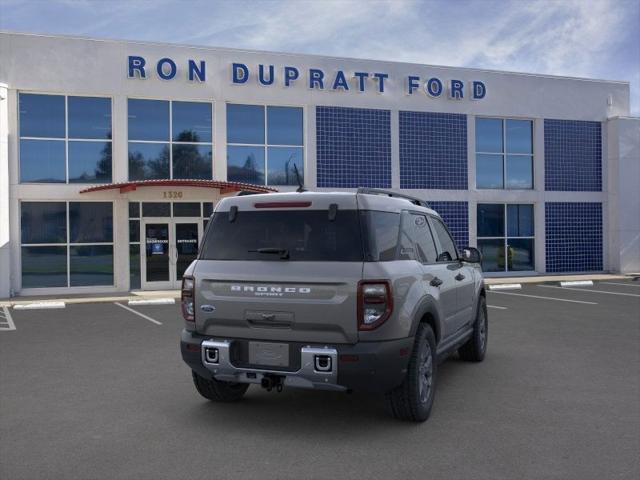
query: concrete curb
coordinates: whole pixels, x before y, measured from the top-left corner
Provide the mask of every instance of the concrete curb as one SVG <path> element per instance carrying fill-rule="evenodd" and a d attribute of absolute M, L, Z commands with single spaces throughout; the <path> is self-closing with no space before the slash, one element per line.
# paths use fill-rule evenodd
<path fill-rule="evenodd" d="M 135 295 L 125 295 L 121 296 L 98 296 L 96 297 L 92 296 L 54 299 L 44 299 L 35 297 L 31 298 L 27 297 L 18 297 L 19 299 L 4 300 L 0 302 L 0 307 L 14 307 L 20 305 L 25 305 L 50 301 L 61 302 L 68 304 L 106 303 L 122 302 L 146 300 L 157 300 L 157 298 L 152 295 L 147 296 Z M 163 292 L 163 297 L 167 300 L 169 296 L 174 300 L 180 298 L 180 292 L 171 293 Z"/>

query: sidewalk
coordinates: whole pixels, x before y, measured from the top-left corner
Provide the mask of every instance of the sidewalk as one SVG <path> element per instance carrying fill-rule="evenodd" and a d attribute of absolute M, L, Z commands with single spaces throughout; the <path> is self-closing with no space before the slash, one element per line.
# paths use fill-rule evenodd
<path fill-rule="evenodd" d="M 66 304 L 99 303 L 119 302 L 133 300 L 174 299 L 180 299 L 180 290 L 160 290 L 158 291 L 141 291 L 100 294 L 81 294 L 69 295 L 25 296 L 0 299 L 0 307 L 11 307 L 17 305 L 45 302 L 62 302 Z M 486 285 L 512 284 L 517 283 L 521 284 L 538 283 L 558 283 L 562 281 L 571 281 L 590 280 L 595 281 L 629 279 L 640 277 L 640 273 L 633 274 L 591 274 L 569 275 L 549 275 L 514 277 L 493 277 L 485 278 Z"/>

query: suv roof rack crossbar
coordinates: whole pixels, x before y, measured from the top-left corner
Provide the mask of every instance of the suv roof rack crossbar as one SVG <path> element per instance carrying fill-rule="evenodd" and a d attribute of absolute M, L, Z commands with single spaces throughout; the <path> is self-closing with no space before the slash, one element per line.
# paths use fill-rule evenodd
<path fill-rule="evenodd" d="M 405 199 L 416 205 L 428 208 L 431 208 L 429 204 L 425 201 L 418 198 L 403 194 L 387 190 L 381 189 L 362 187 L 357 188 L 357 194 L 365 194 L 384 195 L 389 197 Z"/>

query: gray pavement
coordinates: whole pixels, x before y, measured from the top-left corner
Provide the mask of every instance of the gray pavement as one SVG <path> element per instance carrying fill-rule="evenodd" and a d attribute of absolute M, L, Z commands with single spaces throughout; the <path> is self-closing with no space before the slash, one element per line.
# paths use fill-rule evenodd
<path fill-rule="evenodd" d="M 638 479 L 640 470 L 640 282 L 613 280 L 582 289 L 569 290 L 529 284 L 514 292 L 489 293 L 490 336 L 488 357 L 482 364 L 468 364 L 453 358 L 440 365 L 435 405 L 429 422 L 417 425 L 387 419 L 379 397 L 286 389 L 278 395 L 252 386 L 243 402 L 231 405 L 211 404 L 197 395 L 178 351 L 181 322 L 178 305 L 130 307 L 161 324 L 155 323 L 111 303 L 67 305 L 63 310 L 8 311 L 16 330 L 0 330 L 0 479 L 124 479 L 299 478 L 472 479 Z"/>

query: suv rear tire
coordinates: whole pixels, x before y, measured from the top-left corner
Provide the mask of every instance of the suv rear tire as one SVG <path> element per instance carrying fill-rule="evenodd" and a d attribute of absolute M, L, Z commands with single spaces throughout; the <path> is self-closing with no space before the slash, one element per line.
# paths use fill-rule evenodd
<path fill-rule="evenodd" d="M 234 402 L 239 400 L 243 397 L 249 386 L 248 384 L 224 382 L 213 379 L 207 379 L 192 371 L 193 381 L 196 389 L 200 395 L 209 400 L 217 402 Z"/>
<path fill-rule="evenodd" d="M 385 402 L 387 410 L 393 417 L 397 419 L 418 422 L 423 422 L 427 420 L 433 406 L 437 365 L 436 358 L 436 345 L 435 336 L 432 329 L 429 325 L 421 323 L 416 333 L 414 347 L 409 362 L 407 374 L 402 384 L 385 394 Z"/>
<path fill-rule="evenodd" d="M 479 300 L 477 313 L 472 335 L 466 343 L 459 348 L 458 352 L 461 359 L 465 361 L 474 362 L 479 362 L 483 361 L 486 352 L 488 336 L 488 319 L 486 301 L 485 297 L 481 296 Z"/>

